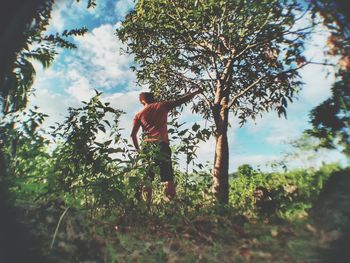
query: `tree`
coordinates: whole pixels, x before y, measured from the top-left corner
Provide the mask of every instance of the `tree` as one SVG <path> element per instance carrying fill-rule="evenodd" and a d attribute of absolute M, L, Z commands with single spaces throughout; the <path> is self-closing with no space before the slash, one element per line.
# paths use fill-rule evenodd
<path fill-rule="evenodd" d="M 14 0 L 7 0 L 2 3 L 2 7 L 0 10 L 0 62 L 1 60 L 0 69 L 0 91 L 2 91 L 4 82 L 6 78 L 6 75 L 12 72 L 15 61 L 18 53 L 25 48 L 28 37 L 26 33 L 30 27 L 30 25 L 34 26 L 40 24 L 40 21 L 48 20 L 51 9 L 54 2 L 54 0 L 34 0 L 30 1 Z M 94 7 L 96 6 L 96 0 L 87 0 L 87 8 Z M 79 3 L 79 0 L 75 1 Z"/>
<path fill-rule="evenodd" d="M 2 92 L 3 88 L 2 87 L 6 78 L 6 75 L 12 71 L 16 58 L 17 53 L 24 48 L 26 37 L 24 33 L 31 22 L 37 15 L 39 6 L 43 5 L 48 1 L 44 0 L 25 1 L 17 0 L 12 1 L 6 1 L 6 5 L 4 4 L 0 10 L 0 62 L 1 60 L 0 69 L 0 91 Z"/>
<path fill-rule="evenodd" d="M 323 24 L 327 27 L 330 32 L 327 45 L 327 54 L 334 59 L 334 57 L 339 57 L 336 69 L 336 81 L 333 86 L 331 92 L 331 97 L 327 99 L 310 112 L 310 121 L 312 128 L 305 131 L 305 133 L 319 139 L 319 143 L 316 147 L 330 148 L 333 149 L 341 146 L 344 154 L 349 158 L 350 156 L 350 114 L 349 116 L 350 105 L 350 16 L 346 12 L 346 6 L 345 1 L 340 0 L 336 1 L 328 0 L 312 1 L 313 6 L 313 10 L 315 14 L 320 14 L 323 19 Z"/>
<path fill-rule="evenodd" d="M 350 103 L 350 74 L 348 73 L 335 83 L 332 88 L 332 96 L 313 109 L 310 113 L 310 121 L 312 125 L 311 129 L 306 130 L 306 133 L 314 137 L 318 138 L 321 142 L 316 146 L 326 148 L 335 149 L 338 145 L 342 147 L 343 152 L 349 159 L 350 155 L 350 117 L 349 113 Z"/>
<path fill-rule="evenodd" d="M 0 104 L 4 114 L 24 109 L 26 107 L 28 99 L 35 76 L 35 70 L 30 59 L 38 60 L 45 69 L 51 65 L 57 53 L 57 48 L 76 48 L 76 45 L 67 40 L 67 37 L 75 35 L 84 35 L 88 29 L 84 27 L 79 29 L 65 30 L 60 34 L 58 33 L 49 35 L 45 34 L 50 21 L 52 8 L 55 0 L 36 0 L 32 6 L 28 7 L 26 3 L 19 5 L 18 11 L 8 26 L 4 28 L 1 42 L 2 51 L 0 55 L 3 58 L 0 70 Z"/>
<path fill-rule="evenodd" d="M 194 87 L 201 87 L 204 91 L 201 100 L 192 106 L 193 110 L 202 114 L 205 119 L 212 121 L 216 140 L 213 176 L 213 192 L 219 202 L 228 203 L 228 182 L 229 152 L 227 135 L 229 111 L 240 119 L 240 126 L 249 118 L 253 119 L 265 111 L 276 110 L 279 116 L 286 115 L 287 100 L 292 101 L 301 84 L 297 70 L 307 64 L 302 54 L 304 41 L 311 27 L 299 28 L 294 27 L 296 21 L 302 18 L 305 13 L 296 2 L 271 0 L 258 1 L 238 0 L 233 1 L 191 0 L 180 1 L 166 0 L 142 0 L 137 3 L 134 11 L 127 15 L 120 28 L 117 29 L 117 35 L 127 46 L 126 52 L 134 55 L 136 65 L 135 69 L 139 84 L 147 84 L 158 97 L 169 98 L 190 90 Z"/>

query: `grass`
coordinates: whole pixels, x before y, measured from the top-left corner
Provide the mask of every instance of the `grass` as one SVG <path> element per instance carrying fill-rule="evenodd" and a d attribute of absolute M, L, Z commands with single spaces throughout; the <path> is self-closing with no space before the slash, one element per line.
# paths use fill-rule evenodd
<path fill-rule="evenodd" d="M 175 226 L 164 223 L 127 226 L 119 227 L 118 231 L 110 232 L 108 246 L 115 249 L 110 251 L 110 259 L 114 258 L 118 262 L 316 262 L 320 259 L 315 251 L 318 245 L 317 237 L 305 228 L 305 224 L 298 226 L 285 222 L 277 224 L 258 222 L 238 222 L 227 220 L 223 223 L 219 216 L 213 226 L 213 217 L 206 217 L 202 216 Z"/>
<path fill-rule="evenodd" d="M 143 203 L 131 204 L 127 207 L 117 206 L 107 210 L 99 209 L 96 213 L 71 207 L 61 221 L 52 250 L 50 247 L 58 221 L 67 206 L 60 202 L 45 203 L 23 207 L 20 217 L 24 225 L 31 229 L 31 234 L 41 241 L 39 249 L 48 258 L 48 262 L 206 262 L 264 262 L 288 263 L 349 262 L 338 259 L 347 257 L 347 248 L 344 244 L 349 241 L 348 228 L 350 221 L 349 205 L 350 199 L 350 184 L 349 169 L 333 173 L 327 182 L 318 197 L 313 197 L 314 201 L 300 207 L 293 204 L 291 212 L 263 214 L 263 216 L 244 216 L 241 211 L 231 206 L 224 207 L 211 204 L 208 202 L 193 206 L 179 198 L 170 203 L 164 203 L 158 198 L 150 207 Z"/>

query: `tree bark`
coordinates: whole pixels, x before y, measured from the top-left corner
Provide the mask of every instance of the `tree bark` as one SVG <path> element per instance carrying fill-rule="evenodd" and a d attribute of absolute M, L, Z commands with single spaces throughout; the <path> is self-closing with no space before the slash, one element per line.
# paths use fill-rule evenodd
<path fill-rule="evenodd" d="M 214 162 L 213 177 L 213 187 L 212 191 L 217 201 L 222 204 L 227 204 L 229 196 L 229 183 L 228 179 L 229 161 L 229 151 L 227 135 L 228 119 L 228 111 L 227 102 L 224 98 L 221 104 L 214 106 L 213 110 L 213 114 L 216 125 L 216 141 Z"/>

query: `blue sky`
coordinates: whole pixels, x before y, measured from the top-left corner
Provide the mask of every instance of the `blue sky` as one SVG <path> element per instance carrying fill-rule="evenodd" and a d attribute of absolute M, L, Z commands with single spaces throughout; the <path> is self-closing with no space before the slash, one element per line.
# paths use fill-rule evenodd
<path fill-rule="evenodd" d="M 86 26 L 89 31 L 84 37 L 76 37 L 72 40 L 77 44 L 78 49 L 62 51 L 49 69 L 43 70 L 40 65 L 36 63 L 37 77 L 34 85 L 35 96 L 31 98 L 30 104 L 39 106 L 40 110 L 50 115 L 45 124 L 50 127 L 55 121 L 61 122 L 67 114 L 67 107 L 79 107 L 81 100 L 87 100 L 95 94 L 94 89 L 102 91 L 104 100 L 110 102 L 113 107 L 118 108 L 128 113 L 121 118 L 121 127 L 125 129 L 124 135 L 127 139 L 130 133 L 132 117 L 141 107 L 138 101 L 138 93 L 146 88 L 136 86 L 134 73 L 129 68 L 133 62 L 132 56 L 123 55 L 119 52 L 123 46 L 115 34 L 115 30 L 119 25 L 121 20 L 134 5 L 133 0 L 107 1 L 98 1 L 95 9 L 86 10 L 86 0 L 81 2 L 58 0 L 54 7 L 49 32 L 61 32 L 65 29 L 70 29 Z M 305 84 L 297 99 L 287 108 L 287 119 L 277 117 L 275 112 L 264 114 L 263 118 L 248 122 L 242 128 L 238 127 L 238 122 L 232 115 L 230 121 L 232 126 L 228 132 L 230 151 L 230 172 L 235 171 L 238 166 L 245 163 L 265 169 L 267 163 L 280 160 L 290 149 L 288 141 L 295 139 L 308 127 L 308 115 L 310 110 L 329 96 L 331 84 L 334 80 L 332 73 L 326 78 L 327 70 L 317 65 L 304 67 L 301 73 Z M 299 159 L 290 159 L 291 166 L 310 165 L 316 165 L 324 161 L 330 162 L 344 159 L 338 152 L 325 151 L 323 155 L 308 161 L 304 152 Z M 323 48 L 328 34 L 322 29 L 314 35 L 306 52 L 308 57 L 322 59 Z M 200 145 L 198 153 L 198 161 L 202 163 L 206 162 L 213 163 L 215 142 L 211 140 Z M 200 116 L 191 114 L 189 108 L 185 108 L 180 120 L 191 126 L 195 122 L 204 123 Z"/>

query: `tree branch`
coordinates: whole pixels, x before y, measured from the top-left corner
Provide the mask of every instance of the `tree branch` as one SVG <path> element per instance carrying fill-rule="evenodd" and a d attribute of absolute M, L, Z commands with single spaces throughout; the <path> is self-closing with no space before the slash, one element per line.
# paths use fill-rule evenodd
<path fill-rule="evenodd" d="M 308 61 L 308 64 L 320 65 L 327 66 L 334 66 L 332 67 L 336 66 L 336 65 L 332 63 L 320 62 L 312 61 Z"/>
<path fill-rule="evenodd" d="M 229 104 L 228 107 L 230 109 L 239 97 L 243 96 L 244 94 L 254 87 L 263 80 L 266 76 L 262 76 L 259 78 L 254 82 L 248 86 L 243 90 L 235 96 L 233 98 Z"/>
<path fill-rule="evenodd" d="M 211 80 L 211 81 L 215 81 L 214 80 L 211 75 L 207 66 L 204 62 L 203 64 L 202 64 L 206 71 L 208 75 Z"/>
<path fill-rule="evenodd" d="M 202 88 L 201 85 L 200 85 L 193 80 L 183 75 L 184 74 L 174 72 L 175 75 L 180 78 L 187 82 L 188 82 L 200 89 Z M 208 97 L 206 96 L 204 95 L 206 94 L 201 93 L 204 98 L 204 99 L 210 108 L 212 105 L 212 104 Z"/>
<path fill-rule="evenodd" d="M 235 96 L 234 96 L 229 104 L 228 108 L 231 108 L 236 101 L 246 93 L 253 88 L 263 80 L 264 78 L 269 77 L 276 77 L 283 74 L 291 72 L 296 71 L 309 64 L 311 64 L 308 62 L 306 62 L 295 68 L 284 71 L 281 72 L 275 75 L 267 76 L 267 75 L 259 77 L 258 79 L 248 86 Z"/>
<path fill-rule="evenodd" d="M 301 20 L 310 10 L 311 8 L 311 3 L 309 3 L 309 4 L 305 10 L 300 16 L 295 18 L 295 21 Z"/>

